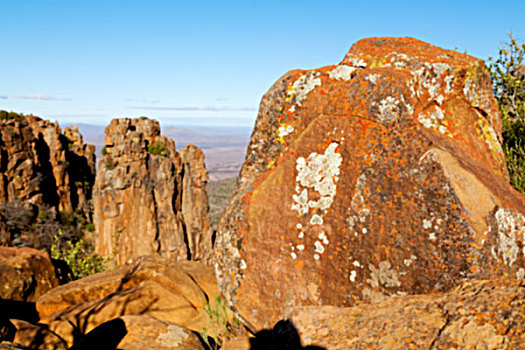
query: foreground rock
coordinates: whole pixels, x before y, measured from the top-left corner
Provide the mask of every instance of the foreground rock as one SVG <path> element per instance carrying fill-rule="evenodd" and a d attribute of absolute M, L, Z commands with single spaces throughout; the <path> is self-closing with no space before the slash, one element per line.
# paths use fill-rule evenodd
<path fill-rule="evenodd" d="M 85 350 L 94 349 L 104 346 L 108 349 L 118 348 L 120 350 L 138 350 L 147 349 L 170 350 L 193 350 L 204 349 L 199 337 L 190 331 L 175 325 L 162 321 L 150 316 L 136 316 L 124 316 L 104 323 L 93 330 L 84 337 L 78 344 L 71 348 L 71 350 Z"/>
<path fill-rule="evenodd" d="M 291 71 L 278 80 L 262 99 L 258 117 L 239 179 L 239 186 L 219 226 L 217 237 L 216 262 L 221 291 L 242 317 L 256 328 L 269 327 L 282 317 L 288 308 L 304 305 L 350 306 L 362 301 L 377 302 L 396 294 L 446 291 L 467 279 L 488 279 L 505 276 L 522 278 L 525 274 L 525 203 L 523 197 L 510 187 L 500 143 L 501 124 L 487 69 L 481 60 L 408 38 L 372 38 L 358 41 L 340 64 L 307 71 Z"/>
<path fill-rule="evenodd" d="M 20 301 L 29 302 L 36 301 L 39 297 L 58 285 L 58 281 L 55 274 L 55 270 L 48 254 L 44 252 L 34 249 L 26 248 L 0 247 L 0 299 L 4 299 L 4 304 L 8 301 Z M 3 308 L 7 309 L 6 305 L 2 304 Z"/>
<path fill-rule="evenodd" d="M 299 308 L 292 311 L 289 316 L 303 338 L 305 344 L 315 344 L 331 349 L 361 349 L 365 348 L 398 349 L 522 349 L 525 336 L 525 282 L 521 281 L 476 281 L 468 282 L 447 293 L 440 295 L 400 296 L 374 305 L 362 305 L 350 308 L 341 308 L 328 306 L 322 307 L 315 306 Z"/>
<path fill-rule="evenodd" d="M 76 127 L 65 128 L 64 134 L 58 124 L 32 116 L 13 115 L 0 120 L 0 202 L 12 202 L 16 200 L 41 206 L 46 205 L 56 209 L 61 212 L 72 213 L 76 211 L 87 213 L 89 209 L 88 203 L 94 181 L 95 169 L 95 146 L 84 144 L 81 135 Z"/>
<path fill-rule="evenodd" d="M 400 296 L 375 304 L 367 304 L 346 308 L 330 306 L 311 306 L 292 309 L 287 316 L 295 330 L 288 332 L 288 338 L 294 339 L 298 333 L 299 341 L 313 349 L 379 349 L 383 350 L 404 349 L 522 349 L 525 335 L 525 282 L 521 281 L 474 281 L 468 282 L 447 293 L 441 294 Z M 223 350 L 243 350 L 254 349 L 254 345 L 266 340 L 271 344 L 276 337 L 267 335 L 275 334 L 276 325 L 273 331 L 259 331 L 255 338 L 239 337 L 227 344 Z"/>
<path fill-rule="evenodd" d="M 39 325 L 18 322 L 15 342 L 36 349 L 77 347 L 81 348 L 101 342 L 104 334 L 111 334 L 115 336 L 107 341 L 119 343 L 119 349 L 134 349 L 145 341 L 136 344 L 136 339 L 147 333 L 151 343 L 157 342 L 168 349 L 200 349 L 190 346 L 184 347 L 180 344 L 197 344 L 196 339 L 192 332 L 202 333 L 212 337 L 224 337 L 224 325 L 209 317 L 209 309 L 221 312 L 225 322 L 233 324 L 233 316 L 227 309 L 221 309 L 217 300 L 219 292 L 212 267 L 195 262 L 176 262 L 156 256 L 138 258 L 118 269 L 98 274 L 57 287 L 38 299 L 36 307 L 40 317 Z"/>
<path fill-rule="evenodd" d="M 174 142 L 160 134 L 160 127 L 157 121 L 142 118 L 138 119 L 114 119 L 106 129 L 105 145 L 102 159 L 99 164 L 93 197 L 96 250 L 100 255 L 113 258 L 118 264 L 122 264 L 132 257 L 141 255 L 156 254 L 178 260 L 190 259 L 208 261 L 211 251 L 211 234 L 206 193 L 207 172 L 204 167 L 202 153 L 193 150 L 181 151 L 185 161 L 176 150 Z M 192 205 L 192 209 L 187 208 L 188 203 Z M 192 188 L 193 183 L 198 187 Z"/>

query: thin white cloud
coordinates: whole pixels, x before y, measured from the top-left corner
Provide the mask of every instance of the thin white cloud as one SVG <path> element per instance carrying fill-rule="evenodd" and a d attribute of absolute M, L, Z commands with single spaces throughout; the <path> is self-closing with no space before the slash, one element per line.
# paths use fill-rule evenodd
<path fill-rule="evenodd" d="M 6 95 L 0 94 L 0 99 L 8 99 L 8 96 Z"/>
<path fill-rule="evenodd" d="M 36 93 L 38 94 L 22 94 L 14 96 L 17 98 L 24 99 L 42 100 L 45 101 L 69 101 L 72 99 L 68 98 L 60 98 L 41 93 Z"/>
<path fill-rule="evenodd" d="M 256 111 L 256 108 L 252 107 L 242 107 L 220 106 L 162 106 L 134 106 L 133 109 L 148 110 L 156 110 L 179 111 Z"/>
<path fill-rule="evenodd" d="M 151 100 L 139 99 L 127 98 L 126 101 L 131 102 L 139 103 L 152 104 L 156 104 L 160 102 L 161 101 L 155 100 Z"/>

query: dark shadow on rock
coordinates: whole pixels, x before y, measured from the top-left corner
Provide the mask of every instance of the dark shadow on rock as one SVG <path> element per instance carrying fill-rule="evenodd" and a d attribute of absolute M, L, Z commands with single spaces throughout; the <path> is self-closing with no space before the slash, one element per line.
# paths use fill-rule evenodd
<path fill-rule="evenodd" d="M 39 316 L 37 312 L 35 303 L 31 302 L 17 301 L 4 299 L 0 299 L 0 308 L 1 316 L 8 319 L 17 319 L 26 321 L 31 323 L 35 323 L 39 321 Z"/>
<path fill-rule="evenodd" d="M 300 336 L 297 330 L 291 321 L 287 320 L 281 320 L 274 326 L 272 330 L 262 330 L 256 333 L 254 338 L 250 338 L 250 350 L 326 350 L 325 348 L 314 346 L 309 346 L 303 347 L 302 345 Z"/>
<path fill-rule="evenodd" d="M 14 339 L 16 332 L 16 328 L 13 323 L 8 320 L 10 319 L 5 318 L 0 315 L 0 342 L 3 341 L 12 342 Z"/>
<path fill-rule="evenodd" d="M 78 338 L 73 346 L 68 350 L 115 350 L 127 333 L 127 329 L 123 319 L 117 318 L 106 322 L 98 326 L 84 336 Z"/>
<path fill-rule="evenodd" d="M 58 280 L 60 285 L 66 284 L 67 283 L 71 281 L 70 275 L 71 276 L 74 274 L 69 266 L 65 261 L 61 260 L 54 259 L 52 258 L 51 260 L 53 265 L 55 269 L 55 274 Z"/>

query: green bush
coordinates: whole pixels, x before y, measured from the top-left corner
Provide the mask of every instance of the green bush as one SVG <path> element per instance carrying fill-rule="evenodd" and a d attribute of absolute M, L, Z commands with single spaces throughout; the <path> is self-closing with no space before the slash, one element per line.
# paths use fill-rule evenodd
<path fill-rule="evenodd" d="M 104 146 L 101 151 L 102 156 L 103 155 L 107 155 L 108 154 L 106 146 Z"/>
<path fill-rule="evenodd" d="M 147 148 L 148 152 L 154 155 L 169 156 L 170 154 L 169 152 L 163 144 L 158 142 L 156 142 L 148 144 Z"/>
<path fill-rule="evenodd" d="M 51 247 L 51 257 L 54 259 L 61 260 L 67 263 L 71 271 L 69 278 L 72 280 L 83 278 L 88 276 L 105 270 L 105 265 L 108 261 L 108 260 L 93 253 L 92 247 L 86 242 L 83 239 L 62 241 L 64 239 L 62 230 L 59 230 L 57 235 L 54 238 L 54 242 Z"/>
<path fill-rule="evenodd" d="M 502 131 L 503 141 L 502 146 L 507 164 L 511 185 L 523 194 L 525 194 L 525 65 L 525 43 L 520 43 L 509 33 L 509 41 L 503 43 L 499 51 L 499 57 L 495 60 L 489 57 L 490 68 L 495 96 L 498 102 L 498 106 L 501 114 L 503 126 Z"/>

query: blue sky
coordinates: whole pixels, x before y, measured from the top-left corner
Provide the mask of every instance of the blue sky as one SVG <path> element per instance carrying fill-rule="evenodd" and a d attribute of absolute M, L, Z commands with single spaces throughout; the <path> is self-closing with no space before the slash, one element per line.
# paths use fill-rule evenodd
<path fill-rule="evenodd" d="M 412 36 L 442 47 L 459 50 L 484 59 L 496 55 L 501 42 L 511 30 L 518 39 L 525 39 L 525 1 L 346 1 L 205 1 L 148 1 L 0 0 L 0 109 L 34 114 L 63 123 L 83 123 L 106 124 L 114 117 L 136 117 L 144 115 L 159 119 L 166 124 L 236 125 L 251 126 L 255 119 L 260 98 L 273 83 L 289 69 L 314 68 L 339 62 L 352 44 L 362 38 L 376 36 Z"/>

